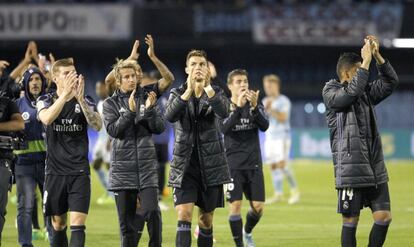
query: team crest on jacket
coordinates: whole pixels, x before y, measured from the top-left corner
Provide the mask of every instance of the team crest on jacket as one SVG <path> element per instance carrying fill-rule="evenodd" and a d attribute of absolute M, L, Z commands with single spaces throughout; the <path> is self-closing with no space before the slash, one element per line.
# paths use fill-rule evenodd
<path fill-rule="evenodd" d="M 143 104 L 141 104 L 140 109 L 140 117 L 144 117 L 145 113 L 145 105 Z"/>
<path fill-rule="evenodd" d="M 80 113 L 81 111 L 80 106 L 81 105 L 77 104 L 75 106 L 75 111 L 76 113 Z"/>
<path fill-rule="evenodd" d="M 31 115 L 27 112 L 23 112 L 22 115 L 23 120 L 25 121 L 29 120 L 30 116 Z"/>

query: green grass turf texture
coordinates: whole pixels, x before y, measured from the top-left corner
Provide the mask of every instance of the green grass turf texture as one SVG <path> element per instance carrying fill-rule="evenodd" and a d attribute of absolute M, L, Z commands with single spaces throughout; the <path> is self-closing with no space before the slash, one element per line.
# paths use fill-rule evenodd
<path fill-rule="evenodd" d="M 284 202 L 265 207 L 263 217 L 253 232 L 254 239 L 258 247 L 275 247 L 279 246 L 294 247 L 306 246 L 325 247 L 340 246 L 341 216 L 336 213 L 337 203 L 337 195 L 334 188 L 333 169 L 330 161 L 317 161 L 295 160 L 291 164 L 297 178 L 302 196 L 300 203 L 291 206 Z M 390 189 L 393 220 L 390 228 L 385 246 L 404 247 L 414 246 L 414 160 L 394 161 L 388 160 L 387 165 L 390 177 Z M 104 192 L 96 176 L 92 171 L 92 200 L 86 227 L 86 247 L 120 246 L 118 223 L 115 205 L 109 205 L 101 206 L 96 204 L 96 199 Z M 214 235 L 217 240 L 214 246 L 234 246 L 228 222 L 228 207 L 222 209 L 217 209 L 214 218 Z M 165 201 L 172 208 L 168 211 L 162 211 L 163 223 L 163 246 L 175 246 L 176 214 L 172 206 L 172 200 L 170 195 Z M 2 241 L 4 247 L 10 247 L 19 246 L 17 240 L 17 231 L 15 227 L 16 205 L 9 203 L 7 208 L 8 212 Z M 367 246 L 368 235 L 373 222 L 369 208 L 362 211 L 357 234 L 358 246 Z M 266 195 L 271 197 L 273 190 L 268 166 L 264 166 L 266 185 Z M 139 246 L 147 246 L 148 240 L 148 235 L 145 231 Z M 36 247 L 49 246 L 45 241 L 37 240 L 32 242 Z M 248 203 L 244 201 L 242 214 L 245 222 L 245 215 L 248 209 Z M 285 180 L 284 187 L 287 198 L 289 190 Z M 196 224 L 196 217 L 193 217 L 193 231 Z M 193 237 L 192 245 L 196 247 L 196 241 Z M 15 193 L 15 188 L 11 194 Z"/>

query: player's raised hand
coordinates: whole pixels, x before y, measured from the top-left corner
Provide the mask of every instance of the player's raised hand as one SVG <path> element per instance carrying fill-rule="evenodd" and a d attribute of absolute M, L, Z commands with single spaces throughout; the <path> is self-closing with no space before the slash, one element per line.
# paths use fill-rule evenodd
<path fill-rule="evenodd" d="M 35 61 L 38 65 L 39 62 L 38 49 L 36 42 L 32 41 L 30 41 L 29 44 L 31 46 L 30 49 L 30 55 L 31 59 Z"/>
<path fill-rule="evenodd" d="M 85 81 L 83 76 L 82 74 L 78 76 L 78 81 L 76 89 L 76 98 L 79 102 L 80 101 L 84 99 L 84 91 Z"/>
<path fill-rule="evenodd" d="M 207 86 L 211 85 L 211 73 L 209 69 L 208 70 L 207 68 L 205 77 L 204 82 L 204 87 L 209 87 Z"/>
<path fill-rule="evenodd" d="M 189 73 L 187 79 L 186 84 L 187 82 L 187 87 L 185 91 L 181 96 L 181 99 L 186 101 L 189 100 L 192 95 L 195 88 L 195 80 L 194 76 L 195 76 L 194 70 L 194 66 Z"/>
<path fill-rule="evenodd" d="M 129 60 L 138 60 L 139 56 L 139 50 L 138 52 L 139 44 L 139 40 L 135 40 L 134 44 L 131 51 L 130 56 L 126 59 Z"/>
<path fill-rule="evenodd" d="M 189 76 L 188 81 L 187 89 L 192 90 L 192 91 L 195 90 L 196 84 L 196 76 L 197 76 L 195 72 L 195 67 L 193 67 L 190 72 Z"/>
<path fill-rule="evenodd" d="M 365 38 L 370 41 L 371 49 L 372 54 L 375 55 L 379 53 L 379 41 L 377 37 L 372 35 L 370 35 Z"/>
<path fill-rule="evenodd" d="M 24 61 L 24 62 L 29 63 L 31 62 L 33 57 L 32 56 L 33 53 L 36 48 L 37 51 L 36 45 L 34 41 L 30 41 L 27 46 L 27 48 L 25 52 Z M 37 57 L 37 54 L 36 55 Z"/>
<path fill-rule="evenodd" d="M 50 64 L 53 64 L 56 60 L 53 54 L 51 53 L 49 53 L 49 58 Z"/>
<path fill-rule="evenodd" d="M 157 99 L 157 96 L 155 92 L 151 91 L 148 95 L 148 97 L 145 104 L 145 108 L 147 109 L 154 105 Z"/>
<path fill-rule="evenodd" d="M 72 71 L 65 76 L 65 80 L 63 81 L 64 85 L 63 86 L 63 91 L 62 96 L 66 98 L 67 100 L 71 99 L 75 96 L 76 92 L 76 88 L 78 80 L 76 72 Z"/>
<path fill-rule="evenodd" d="M 148 53 L 149 58 L 151 58 L 155 57 L 154 42 L 154 41 L 151 35 L 147 34 L 145 38 L 145 42 L 148 46 L 147 55 Z"/>
<path fill-rule="evenodd" d="M 9 62 L 8 62 L 4 60 L 0 60 L 0 73 L 7 67 L 10 65 Z"/>
<path fill-rule="evenodd" d="M 240 108 L 244 107 L 244 106 L 247 102 L 247 96 L 246 98 L 247 92 L 248 91 L 244 89 L 240 89 L 239 94 L 237 101 L 237 106 Z"/>
<path fill-rule="evenodd" d="M 258 100 L 260 91 L 259 90 L 255 92 L 256 91 L 251 90 L 247 90 L 246 93 L 247 100 L 249 101 L 251 106 L 255 108 L 257 105 Z"/>
<path fill-rule="evenodd" d="M 382 64 L 385 63 L 385 59 L 382 56 L 379 51 L 380 44 L 378 39 L 376 36 L 370 35 L 371 36 L 367 36 L 367 38 L 370 42 L 372 55 L 374 57 L 378 64 Z"/>
<path fill-rule="evenodd" d="M 37 63 L 40 70 L 44 73 L 46 72 L 46 68 L 47 60 L 45 56 L 40 53 L 38 55 L 38 61 Z"/>
<path fill-rule="evenodd" d="M 372 58 L 372 54 L 370 41 L 368 39 L 364 39 L 365 43 L 361 50 L 361 56 L 363 60 L 362 66 L 361 67 L 367 70 L 369 69 L 369 66 L 371 62 Z"/>
<path fill-rule="evenodd" d="M 132 92 L 128 100 L 129 107 L 130 111 L 135 112 L 136 110 L 136 103 L 135 99 L 136 87 Z"/>

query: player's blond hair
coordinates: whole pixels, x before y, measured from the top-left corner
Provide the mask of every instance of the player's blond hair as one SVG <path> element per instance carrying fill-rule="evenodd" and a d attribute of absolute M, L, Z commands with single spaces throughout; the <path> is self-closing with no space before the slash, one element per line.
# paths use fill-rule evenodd
<path fill-rule="evenodd" d="M 269 75 L 265 75 L 263 78 L 263 82 L 266 81 L 273 82 L 271 83 L 276 83 L 280 85 L 281 83 L 280 77 L 275 74 L 267 74 Z"/>
<path fill-rule="evenodd" d="M 60 59 L 55 61 L 52 65 L 51 68 L 52 76 L 56 76 L 56 75 L 61 67 L 65 67 L 74 66 L 74 63 L 73 58 L 63 58 L 65 59 Z"/>
<path fill-rule="evenodd" d="M 121 69 L 125 69 L 129 68 L 134 70 L 137 75 L 138 73 L 141 69 L 140 65 L 134 60 L 129 60 L 117 59 L 117 62 L 112 66 L 114 71 L 114 76 L 117 84 L 120 85 L 122 76 L 120 72 Z"/>

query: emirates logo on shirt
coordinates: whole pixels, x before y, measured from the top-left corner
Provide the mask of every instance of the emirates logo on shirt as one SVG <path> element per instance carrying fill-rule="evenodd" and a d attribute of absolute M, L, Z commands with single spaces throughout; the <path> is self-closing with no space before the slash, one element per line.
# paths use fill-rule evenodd
<path fill-rule="evenodd" d="M 241 118 L 240 120 L 240 124 L 236 124 L 233 128 L 232 130 L 235 131 L 239 131 L 250 130 L 254 128 L 253 122 L 252 124 L 250 121 L 250 119 L 246 118 Z"/>
<path fill-rule="evenodd" d="M 83 126 L 78 124 L 74 124 L 73 121 L 73 119 L 61 119 L 61 124 L 57 123 L 53 123 L 53 130 L 59 132 L 79 132 L 83 130 Z"/>

